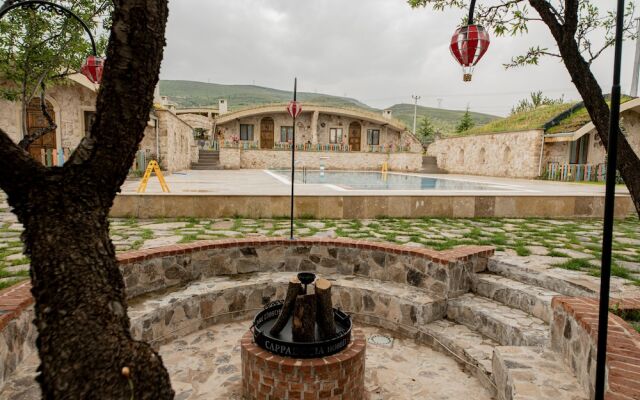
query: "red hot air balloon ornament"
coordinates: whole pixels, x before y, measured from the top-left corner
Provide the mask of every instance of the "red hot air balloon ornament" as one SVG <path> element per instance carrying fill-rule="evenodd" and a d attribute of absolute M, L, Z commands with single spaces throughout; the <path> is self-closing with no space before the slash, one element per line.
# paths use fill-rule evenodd
<path fill-rule="evenodd" d="M 470 24 L 458 28 L 452 37 L 450 47 L 451 52 L 454 57 L 460 64 L 463 68 L 463 81 L 467 82 L 471 81 L 474 68 L 487 51 L 490 43 L 489 33 L 480 25 Z"/>

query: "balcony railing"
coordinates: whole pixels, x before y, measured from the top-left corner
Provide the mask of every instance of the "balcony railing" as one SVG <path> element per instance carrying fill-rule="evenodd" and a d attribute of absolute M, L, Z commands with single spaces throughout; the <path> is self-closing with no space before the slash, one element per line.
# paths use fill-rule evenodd
<path fill-rule="evenodd" d="M 319 152 L 353 152 L 352 146 L 344 144 L 317 144 L 304 143 L 300 144 L 296 144 L 296 151 Z M 222 147 L 227 148 L 239 148 L 245 150 L 265 150 L 286 151 L 290 151 L 292 147 L 292 144 L 286 143 L 275 143 L 272 149 L 261 149 L 259 143 L 251 141 L 242 141 L 238 142 L 234 141 L 225 141 Z M 388 145 L 364 145 L 359 152 L 380 153 L 391 153 L 408 152 L 411 150 L 406 146 L 400 146 L 393 144 Z"/>

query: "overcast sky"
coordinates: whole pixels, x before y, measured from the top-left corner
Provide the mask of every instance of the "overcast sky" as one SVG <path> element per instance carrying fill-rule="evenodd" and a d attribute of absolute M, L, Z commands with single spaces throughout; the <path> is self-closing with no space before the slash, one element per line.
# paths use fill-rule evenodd
<path fill-rule="evenodd" d="M 468 104 L 471 110 L 505 116 L 516 101 L 532 91 L 541 90 L 549 97 L 579 98 L 563 65 L 553 58 L 546 59 L 538 66 L 506 70 L 501 66 L 513 55 L 523 53 L 531 46 L 540 44 L 555 49 L 554 42 L 545 25 L 533 22 L 528 35 L 515 37 L 492 37 L 491 47 L 476 69 L 471 83 L 462 83 L 462 71 L 448 51 L 449 40 L 465 11 L 457 10 L 439 12 L 428 9 L 411 9 L 404 0 L 171 0 L 166 50 L 161 75 L 161 79 L 179 79 L 228 84 L 253 84 L 281 89 L 291 89 L 294 75 L 299 78 L 299 90 L 353 97 L 372 106 L 382 108 L 401 102 L 410 103 L 412 94 L 423 96 L 418 104 L 437 107 L 440 101 L 443 108 L 464 109 Z M 609 93 L 612 79 L 612 51 L 606 53 L 594 64 L 593 69 L 605 91 Z M 623 92 L 628 92 L 630 87 L 635 43 L 627 42 L 624 49 Z M 596 0 L 598 4 L 613 5 L 614 1 Z"/>

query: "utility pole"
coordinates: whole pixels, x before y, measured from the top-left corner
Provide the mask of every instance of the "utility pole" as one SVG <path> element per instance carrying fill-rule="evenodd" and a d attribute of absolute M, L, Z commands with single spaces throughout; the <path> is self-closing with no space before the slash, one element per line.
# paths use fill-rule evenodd
<path fill-rule="evenodd" d="M 640 17 L 637 20 L 637 34 L 639 35 L 636 39 L 636 44 L 634 64 L 633 71 L 632 82 L 630 94 L 633 98 L 638 96 L 638 84 L 640 69 Z"/>
<path fill-rule="evenodd" d="M 413 134 L 416 135 L 416 131 L 417 115 L 417 103 L 421 96 L 416 95 L 412 95 L 412 99 L 414 100 L 414 110 L 413 129 Z"/>

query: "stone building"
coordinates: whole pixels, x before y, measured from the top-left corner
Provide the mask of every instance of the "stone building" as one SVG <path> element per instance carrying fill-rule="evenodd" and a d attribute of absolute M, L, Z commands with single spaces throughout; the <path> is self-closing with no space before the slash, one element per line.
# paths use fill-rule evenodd
<path fill-rule="evenodd" d="M 74 74 L 61 84 L 48 88 L 45 99 L 47 107 L 57 126 L 56 130 L 45 135 L 30 146 L 28 150 L 33 157 L 47 165 L 62 165 L 84 137 L 89 135 L 95 112 L 95 104 L 99 86 L 92 83 L 81 74 Z M 170 111 L 157 100 L 150 117 L 140 149 L 145 155 L 144 160 L 159 157 L 162 168 L 169 172 L 190 168 L 191 163 L 197 161 L 198 154 L 193 135 L 193 128 Z M 23 121 L 20 104 L 0 99 L 0 126 L 17 144 L 22 138 L 22 125 Z M 48 126 L 47 122 L 42 113 L 39 98 L 34 98 L 27 110 L 26 127 L 29 131 Z"/>
<path fill-rule="evenodd" d="M 402 123 L 392 118 L 389 110 L 381 114 L 363 111 L 308 104 L 303 104 L 303 111 L 296 121 L 295 138 L 296 148 L 299 152 L 298 158 L 306 167 L 318 168 L 322 165 L 329 169 L 379 169 L 384 162 L 388 163 L 390 169 L 415 171 L 420 169 L 422 161 L 421 145 L 415 136 L 408 132 Z M 293 136 L 293 123 L 285 108 L 285 104 L 258 107 L 229 113 L 219 116 L 215 122 L 216 135 L 220 145 L 220 161 L 225 168 L 284 168 L 290 166 L 290 152 Z"/>
<path fill-rule="evenodd" d="M 580 125 L 578 129 L 562 129 L 562 123 L 553 130 L 542 128 L 508 132 L 493 132 L 438 139 L 428 147 L 427 154 L 436 158 L 439 167 L 451 173 L 520 178 L 533 178 L 544 177 L 557 180 L 603 180 L 605 171 L 606 153 L 592 122 Z M 621 127 L 635 152 L 640 154 L 640 97 L 621 104 Z"/>

